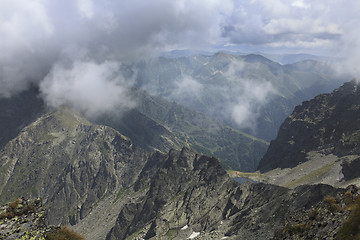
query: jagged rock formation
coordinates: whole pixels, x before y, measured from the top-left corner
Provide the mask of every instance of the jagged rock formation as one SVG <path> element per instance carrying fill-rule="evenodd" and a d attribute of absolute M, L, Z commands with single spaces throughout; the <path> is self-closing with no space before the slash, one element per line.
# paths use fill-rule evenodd
<path fill-rule="evenodd" d="M 236 239 L 240 236 L 244 239 L 267 239 L 275 233 L 276 227 L 282 226 L 287 215 L 300 208 L 307 208 L 321 201 L 327 195 L 336 195 L 340 190 L 325 185 L 309 186 L 292 190 L 267 184 L 238 184 L 229 177 L 215 158 L 198 155 L 187 148 L 180 150 L 172 150 L 167 154 L 157 152 L 150 154 L 137 147 L 128 139 L 112 128 L 92 124 L 65 108 L 59 111 L 45 115 L 22 130 L 19 136 L 9 142 L 1 152 L 1 190 L 0 197 L 3 202 L 19 196 L 34 197 L 42 197 L 48 209 L 47 216 L 50 223 L 72 224 L 75 230 L 85 235 L 87 239 L 115 239 L 137 238 L 170 239 L 202 238 L 215 239 L 226 237 Z"/>
<path fill-rule="evenodd" d="M 276 168 L 285 168 L 294 167 L 300 163 L 307 161 L 307 154 L 312 151 L 316 151 L 325 154 L 334 154 L 337 156 L 356 155 L 360 155 L 360 145 L 358 144 L 360 139 L 360 123 L 359 119 L 360 111 L 360 89 L 356 80 L 345 84 L 330 94 L 323 94 L 316 97 L 312 100 L 303 102 L 302 106 L 297 106 L 294 111 L 285 121 L 281 126 L 277 138 L 272 141 L 267 152 L 259 164 L 258 169 L 263 172 Z"/>
<path fill-rule="evenodd" d="M 232 180 L 220 166 L 216 159 L 198 155 L 186 149 L 180 151 L 173 150 L 163 159 L 161 164 L 156 166 L 156 170 L 151 170 L 151 163 L 140 176 L 135 185 L 135 191 L 148 182 L 149 188 L 145 195 L 137 199 L 133 199 L 122 208 L 114 226 L 107 236 L 106 240 L 123 239 L 185 239 L 193 237 L 197 239 L 238 239 L 241 235 L 241 239 L 271 239 L 277 229 L 283 226 L 285 218 L 292 212 L 303 208 L 307 209 L 323 200 L 326 195 L 334 195 L 345 190 L 333 188 L 327 185 L 304 186 L 291 191 L 285 188 L 267 184 L 239 184 Z"/>

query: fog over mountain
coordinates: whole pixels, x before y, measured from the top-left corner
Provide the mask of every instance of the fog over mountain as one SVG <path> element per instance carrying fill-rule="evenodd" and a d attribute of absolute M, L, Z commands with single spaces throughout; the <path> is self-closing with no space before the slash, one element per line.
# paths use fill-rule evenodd
<path fill-rule="evenodd" d="M 50 1 L 40 0 L 31 1 L 15 0 L 13 1 L 0 1 L 0 33 L 2 37 L 0 44 L 0 96 L 5 97 L 26 89 L 33 83 L 40 84 L 42 95 L 50 106 L 56 106 L 66 103 L 90 114 L 106 111 L 117 105 L 133 106 L 126 93 L 130 80 L 121 76 L 117 67 L 122 63 L 156 55 L 160 52 L 176 49 L 197 49 L 213 52 L 226 49 L 240 51 L 246 49 L 296 53 L 301 52 L 341 57 L 345 56 L 352 61 L 344 60 L 345 65 L 338 68 L 350 71 L 358 71 L 351 63 L 359 57 L 359 34 L 354 29 L 359 19 L 358 12 L 360 5 L 357 1 L 349 1 L 345 4 L 340 1 L 327 2 L 298 0 L 294 1 L 277 0 L 270 3 L 264 0 L 250 1 L 234 0 L 192 1 L 188 0 L 176 1 L 155 0 L 151 1 L 138 0 L 129 2 L 109 0 L 105 1 L 81 0 Z M 234 105 L 233 115 L 249 111 L 247 104 Z M 184 76 L 186 81 L 179 83 L 180 94 L 181 87 L 190 85 L 192 89 L 202 91 Z M 270 86 L 260 84 L 250 89 L 272 90 Z M 98 96 L 93 99 L 95 88 Z M 239 102 L 246 97 L 240 97 Z"/>
<path fill-rule="evenodd" d="M 338 0 L 136 0 L 128 1 L 102 0 L 0 0 L 0 239 L 26 239 L 36 233 L 25 230 L 21 225 L 29 227 L 22 215 L 36 216 L 55 225 L 69 225 L 90 240 L 111 239 L 346 239 L 360 239 L 360 190 L 359 159 L 360 149 L 360 87 L 359 83 L 360 37 L 358 29 L 360 6 L 359 0 L 342 1 Z M 48 210 L 39 216 L 33 207 L 25 206 L 26 198 L 33 199 Z"/>

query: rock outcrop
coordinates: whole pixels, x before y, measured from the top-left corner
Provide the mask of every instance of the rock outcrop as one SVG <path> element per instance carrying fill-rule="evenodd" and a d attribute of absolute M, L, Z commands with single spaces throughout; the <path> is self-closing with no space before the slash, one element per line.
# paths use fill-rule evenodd
<path fill-rule="evenodd" d="M 267 152 L 260 162 L 258 168 L 262 173 L 277 168 L 289 168 L 294 167 L 300 163 L 307 161 L 307 154 L 311 151 L 317 151 L 326 154 L 334 154 L 338 156 L 355 155 L 360 155 L 360 147 L 359 143 L 360 139 L 360 90 L 358 82 L 354 80 L 345 84 L 330 94 L 322 94 L 309 101 L 303 102 L 301 106 L 297 106 L 292 113 L 281 126 L 276 139 L 272 141 Z"/>
<path fill-rule="evenodd" d="M 282 227 L 287 216 L 300 209 L 309 209 L 323 200 L 325 196 L 330 195 L 334 196 L 346 190 L 337 189 L 327 185 L 302 186 L 292 190 L 268 184 L 254 184 L 250 183 L 240 184 L 232 180 L 220 166 L 216 159 L 198 155 L 185 148 L 180 151 L 173 150 L 161 161 L 161 165 L 156 166 L 157 170 L 153 171 L 149 169 L 145 170 L 154 174 L 148 182 L 149 186 L 146 194 L 129 202 L 122 208 L 114 226 L 107 236 L 106 240 L 125 239 L 238 239 L 271 239 L 278 229 Z M 140 176 L 136 185 L 143 186 L 140 182 L 147 182 Z"/>

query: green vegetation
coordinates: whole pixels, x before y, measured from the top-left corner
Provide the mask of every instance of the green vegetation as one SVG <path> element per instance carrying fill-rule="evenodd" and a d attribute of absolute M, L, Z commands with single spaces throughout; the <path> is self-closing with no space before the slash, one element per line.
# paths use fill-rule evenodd
<path fill-rule="evenodd" d="M 45 238 L 47 240 L 85 240 L 85 237 L 73 231 L 69 228 L 65 226 L 62 227 L 58 229 L 53 232 L 47 234 Z"/>

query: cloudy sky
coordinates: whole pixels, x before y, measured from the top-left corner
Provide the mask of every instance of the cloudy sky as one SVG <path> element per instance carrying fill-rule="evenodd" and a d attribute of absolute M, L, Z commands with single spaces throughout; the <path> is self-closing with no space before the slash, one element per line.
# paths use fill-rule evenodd
<path fill-rule="evenodd" d="M 62 78 L 76 86 L 73 82 L 78 76 L 77 70 L 85 71 L 84 67 L 97 67 L 96 74 L 104 75 L 102 68 L 108 70 L 124 61 L 135 60 L 145 56 L 152 56 L 160 52 L 178 49 L 195 49 L 209 51 L 215 51 L 223 49 L 231 49 L 241 51 L 259 51 L 297 53 L 308 53 L 347 58 L 349 63 L 360 60 L 360 34 L 357 27 L 360 21 L 360 1 L 356 0 L 343 1 L 337 0 L 174 0 L 105 0 L 99 1 L 89 0 L 0 0 L 0 96 L 5 97 L 25 89 L 31 83 L 41 83 L 43 95 L 50 98 L 55 94 L 57 103 L 61 104 L 59 97 L 65 89 L 61 87 Z M 124 86 L 118 84 L 117 77 L 106 73 L 103 82 L 96 82 L 96 86 L 115 89 L 113 94 L 118 94 L 124 91 Z"/>

